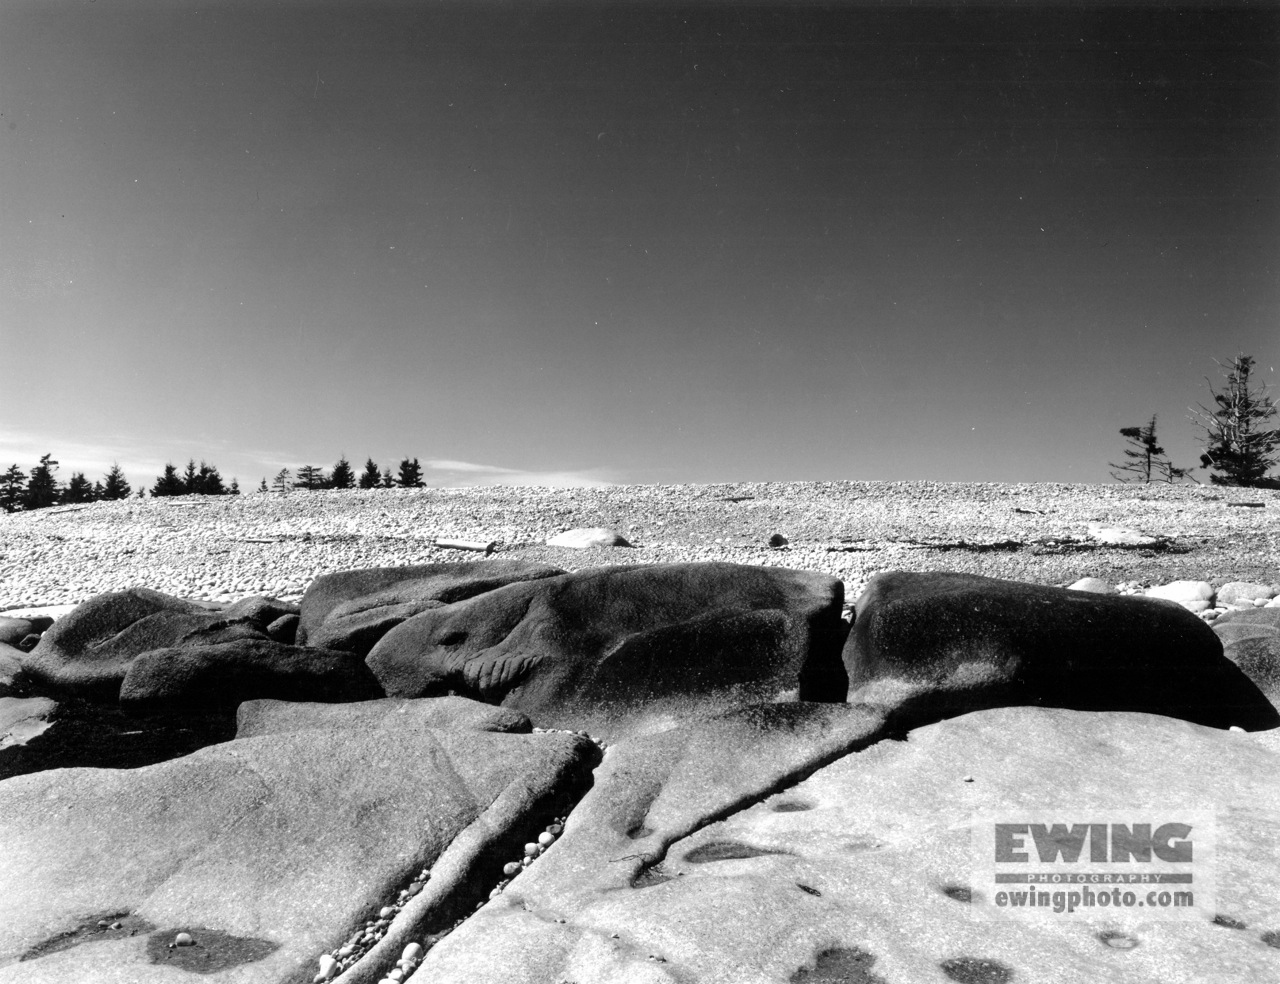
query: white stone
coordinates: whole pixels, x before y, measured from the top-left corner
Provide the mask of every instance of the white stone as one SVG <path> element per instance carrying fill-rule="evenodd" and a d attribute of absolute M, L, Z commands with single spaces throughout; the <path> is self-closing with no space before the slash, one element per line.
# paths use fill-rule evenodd
<path fill-rule="evenodd" d="M 417 963 L 421 958 L 423 951 L 422 945 L 417 942 L 411 942 L 405 946 L 400 959 L 402 963 Z"/>
<path fill-rule="evenodd" d="M 318 962 L 319 971 L 313 980 L 316 982 L 321 982 L 329 980 L 337 970 L 338 963 L 334 956 L 327 953 L 320 956 Z"/>
<path fill-rule="evenodd" d="M 1108 594 L 1116 593 L 1116 590 L 1107 582 L 1099 578 L 1093 577 L 1085 577 L 1068 586 L 1069 590 L 1083 591 L 1091 593 Z"/>
<path fill-rule="evenodd" d="M 1100 543 L 1127 546 L 1150 546 L 1160 542 L 1159 538 L 1150 536 L 1133 530 L 1119 527 L 1106 527 L 1099 523 L 1088 523 L 1088 529 L 1089 535 Z"/>
<path fill-rule="evenodd" d="M 580 528 L 566 531 L 551 537 L 546 541 L 546 545 L 582 549 L 597 547 L 627 547 L 631 546 L 621 535 L 614 531 L 604 528 Z"/>
<path fill-rule="evenodd" d="M 1197 612 L 1207 609 L 1214 596 L 1214 590 L 1208 582 L 1202 581 L 1181 580 L 1147 589 L 1146 596 L 1175 602 L 1192 611 Z"/>
<path fill-rule="evenodd" d="M 547 831 L 545 831 L 538 836 L 538 843 L 544 847 L 550 846 L 556 839 L 554 835 Z"/>
<path fill-rule="evenodd" d="M 1240 603 L 1252 605 L 1256 600 L 1261 599 L 1264 603 L 1276 594 L 1269 585 L 1254 582 L 1234 581 L 1223 585 L 1217 592 L 1217 599 L 1220 604 L 1229 604 Z"/>

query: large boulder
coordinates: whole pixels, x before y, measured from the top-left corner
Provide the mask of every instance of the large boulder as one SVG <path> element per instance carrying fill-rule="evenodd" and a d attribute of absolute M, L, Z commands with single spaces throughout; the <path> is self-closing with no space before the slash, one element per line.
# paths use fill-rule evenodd
<path fill-rule="evenodd" d="M 992 706 L 1038 705 L 1090 710 L 1142 711 L 1172 716 L 1215 727 L 1255 730 L 1280 726 L 1280 714 L 1251 680 L 1224 655 L 1216 634 L 1203 621 L 1181 607 L 1161 601 L 1098 594 L 955 573 L 892 573 L 874 576 L 857 602 L 855 621 L 843 654 L 853 699 L 894 706 L 897 720 L 909 726 Z"/>
<path fill-rule="evenodd" d="M 266 639 L 264 612 L 251 607 L 234 616 L 142 587 L 96 595 L 53 624 L 23 663 L 35 686 L 55 692 L 73 694 L 95 700 L 114 701 L 132 661 L 144 652 L 173 647 L 215 644 L 244 639 Z"/>
<path fill-rule="evenodd" d="M 186 709 L 234 708 L 244 700 L 265 699 L 331 702 L 372 700 L 385 694 L 363 661 L 353 654 L 284 645 L 267 639 L 241 639 L 234 642 L 153 650 L 133 659 L 118 694 L 121 708 L 139 714 Z"/>
<path fill-rule="evenodd" d="M 587 729 L 607 738 L 624 729 L 661 726 L 691 713 L 773 700 L 784 693 L 802 700 L 843 700 L 847 685 L 839 654 L 846 628 L 841 618 L 843 586 L 836 578 L 812 572 L 719 563 L 606 567 L 510 586 L 414 617 L 385 635 L 366 660 L 390 696 L 436 696 L 451 692 L 520 710 L 542 725 Z"/>
<path fill-rule="evenodd" d="M 1274 704 L 1280 704 L 1280 608 L 1266 607 L 1225 613 L 1213 623 L 1213 630 L 1222 642 L 1225 655 L 1245 673 Z"/>
<path fill-rule="evenodd" d="M 189 982 L 193 971 L 209 982 L 311 981 L 320 954 L 335 948 L 430 867 L 426 886 L 385 925 L 386 940 L 425 932 L 471 910 L 499 873 L 512 839 L 574 801 L 599 755 L 587 740 L 562 734 L 521 735 L 431 730 L 410 725 L 394 730 L 375 728 L 271 734 L 205 748 L 182 760 L 130 771 L 70 769 L 0 782 L 0 982 Z M 191 936 L 191 947 L 171 947 L 180 931 Z"/>
<path fill-rule="evenodd" d="M 564 574 L 560 568 L 518 560 L 488 560 L 346 571 L 321 576 L 310 584 L 300 603 L 300 617 L 296 632 L 296 644 L 349 651 L 364 656 L 387 631 L 409 618 L 424 611 L 469 598 L 508 584 Z"/>
<path fill-rule="evenodd" d="M 240 704 L 237 710 L 236 738 L 304 730 L 337 730 L 375 727 L 400 728 L 407 725 L 448 730 L 478 730 L 515 733 L 529 733 L 533 727 L 526 716 L 510 709 L 495 707 L 459 697 L 447 697 L 413 700 L 389 698 L 341 704 L 265 700 L 251 700 Z"/>
<path fill-rule="evenodd" d="M 427 954 L 417 978 L 437 984 L 561 984 L 739 982 L 786 984 L 920 982 L 924 984 L 1106 981 L 1118 984 L 1219 984 L 1276 980 L 1280 967 L 1280 861 L 1271 847 L 1280 825 L 1280 753 L 1260 735 L 1232 734 L 1157 715 L 1083 712 L 1047 708 L 998 708 L 912 730 L 908 740 L 851 745 L 848 754 L 704 816 L 651 853 L 648 836 L 626 837 L 631 801 L 624 792 L 611 819 L 603 795 L 619 787 L 626 743 L 615 747 L 554 850 Z M 1034 821 L 1049 823 L 1178 821 L 1188 809 L 1217 805 L 1216 847 L 1196 872 L 1196 904 L 1179 921 L 1164 921 L 1149 910 L 1097 909 L 1086 920 L 1046 912 L 1032 920 L 994 913 L 992 884 L 976 878 L 992 866 L 974 848 L 975 823 Z M 731 771 L 741 768 L 732 744 L 719 750 Z M 1216 903 L 1202 894 L 1204 875 L 1217 882 Z M 768 756 L 766 735 L 758 735 L 752 752 Z"/>

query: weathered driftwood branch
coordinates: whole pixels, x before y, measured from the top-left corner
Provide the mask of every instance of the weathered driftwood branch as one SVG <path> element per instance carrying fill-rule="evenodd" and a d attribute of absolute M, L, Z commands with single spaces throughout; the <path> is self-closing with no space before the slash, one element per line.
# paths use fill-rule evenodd
<path fill-rule="evenodd" d="M 487 542 L 446 539 L 438 539 L 434 541 L 434 546 L 442 548 L 466 550 L 480 552 L 487 554 L 492 553 L 496 546 L 496 541 Z"/>

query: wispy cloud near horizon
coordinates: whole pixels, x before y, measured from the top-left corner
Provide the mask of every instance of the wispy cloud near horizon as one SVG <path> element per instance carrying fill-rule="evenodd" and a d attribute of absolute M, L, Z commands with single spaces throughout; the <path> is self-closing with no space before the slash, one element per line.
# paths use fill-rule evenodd
<path fill-rule="evenodd" d="M 73 440 L 26 431 L 0 428 L 0 470 L 15 463 L 28 472 L 47 453 L 59 462 L 58 477 L 64 483 L 74 472 L 83 472 L 91 482 L 103 476 L 117 463 L 134 486 L 148 486 L 169 464 L 174 464 L 181 470 L 192 456 L 190 442 L 159 440 L 142 443 L 119 437 L 97 442 Z M 561 488 L 598 487 L 619 484 L 617 475 L 605 469 L 567 470 L 526 470 L 460 460 L 430 458 L 422 461 L 424 482 L 433 487 L 468 487 L 501 485 Z M 262 473 L 269 482 L 283 466 L 294 472 L 311 459 L 290 450 L 255 448 L 237 450 L 227 441 L 205 441 L 205 451 L 193 458 L 217 467 L 228 482 L 237 475 L 246 476 L 241 486 L 246 490 L 257 485 L 256 475 Z M 362 463 L 353 460 L 352 468 L 359 473 Z M 394 474 L 398 462 L 390 464 Z"/>
<path fill-rule="evenodd" d="M 437 487 L 466 487 L 499 485 L 518 486 L 535 486 L 557 488 L 600 487 L 618 484 L 605 469 L 573 471 L 529 471 L 449 459 L 428 459 L 422 464 L 428 473 L 423 478 L 430 485 Z"/>

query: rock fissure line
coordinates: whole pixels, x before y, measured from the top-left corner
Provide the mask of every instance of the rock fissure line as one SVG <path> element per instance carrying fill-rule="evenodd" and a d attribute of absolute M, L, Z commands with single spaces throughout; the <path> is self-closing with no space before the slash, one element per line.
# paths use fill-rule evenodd
<path fill-rule="evenodd" d="M 501 895 L 517 876 L 557 841 L 573 808 L 592 787 L 590 778 L 567 792 L 572 799 L 556 803 L 551 822 L 525 844 L 521 860 L 505 862 L 493 886 L 486 894 L 482 885 L 490 883 L 491 855 L 506 856 L 507 844 L 513 840 L 510 826 L 489 815 L 505 795 L 501 794 L 454 839 L 432 865 L 424 866 L 398 893 L 344 943 L 319 956 L 313 983 L 356 984 L 397 984 L 411 975 L 429 950 L 491 900 Z M 577 735 L 598 744 L 585 733 L 538 728 L 535 733 L 563 733 Z M 531 815 L 545 814 L 550 806 L 545 804 L 530 811 Z"/>
<path fill-rule="evenodd" d="M 797 786 L 821 770 L 850 755 L 858 753 L 884 740 L 901 740 L 902 729 L 886 718 L 884 725 L 871 734 L 854 741 L 848 746 L 818 757 L 783 775 L 770 785 L 733 801 L 720 809 L 705 815 L 682 830 L 678 827 L 671 831 L 662 844 L 654 850 L 610 860 L 645 859 L 633 877 L 639 877 L 648 870 L 664 862 L 674 846 L 712 824 L 724 821 L 759 804 L 769 798 Z"/>

